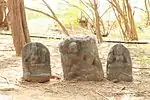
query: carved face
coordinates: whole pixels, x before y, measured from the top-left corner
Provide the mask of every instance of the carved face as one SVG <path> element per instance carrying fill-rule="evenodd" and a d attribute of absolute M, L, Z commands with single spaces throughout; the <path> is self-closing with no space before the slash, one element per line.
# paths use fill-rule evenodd
<path fill-rule="evenodd" d="M 114 50 L 114 54 L 117 55 L 123 55 L 123 52 L 122 45 L 117 44 L 119 45 L 115 47 L 117 48 Z"/>
<path fill-rule="evenodd" d="M 76 42 L 73 42 L 69 44 L 69 52 L 73 53 L 77 53 L 78 52 L 78 48 Z"/>
<path fill-rule="evenodd" d="M 41 62 L 40 55 L 40 50 L 38 50 L 38 48 L 35 43 L 34 45 L 33 43 L 32 48 L 31 52 L 32 52 L 30 57 L 32 57 L 30 59 L 31 63 L 40 63 Z"/>
<path fill-rule="evenodd" d="M 124 51 L 122 45 L 118 44 L 114 50 L 115 60 L 118 61 L 124 61 Z"/>

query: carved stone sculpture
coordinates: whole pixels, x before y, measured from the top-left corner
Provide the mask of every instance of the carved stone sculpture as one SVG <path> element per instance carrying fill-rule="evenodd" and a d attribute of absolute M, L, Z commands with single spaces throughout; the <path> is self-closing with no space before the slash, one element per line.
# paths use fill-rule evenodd
<path fill-rule="evenodd" d="M 86 36 L 84 37 L 72 37 L 67 39 L 60 43 L 59 48 L 59 49 L 61 53 L 61 58 L 64 75 L 64 79 L 67 80 L 71 80 L 88 81 L 98 81 L 102 80 L 104 76 L 101 62 L 98 55 L 98 50 L 96 44 L 95 38 L 94 37 Z"/>
<path fill-rule="evenodd" d="M 116 45 L 112 47 L 108 55 L 107 62 L 107 78 L 108 80 L 117 81 L 132 81 L 132 63 L 129 51 L 128 50 L 128 49 L 121 44 L 116 44 Z"/>
<path fill-rule="evenodd" d="M 22 51 L 22 57 L 23 73 L 23 79 L 25 79 L 27 81 L 44 82 L 49 81 L 51 75 L 50 60 L 50 55 L 49 51 L 43 44 L 39 43 L 33 43 L 31 42 L 24 46 L 23 50 Z"/>

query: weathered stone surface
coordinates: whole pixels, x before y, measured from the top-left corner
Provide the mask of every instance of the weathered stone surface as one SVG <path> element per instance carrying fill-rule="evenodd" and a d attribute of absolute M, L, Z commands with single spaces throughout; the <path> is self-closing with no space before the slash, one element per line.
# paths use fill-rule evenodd
<path fill-rule="evenodd" d="M 116 44 L 116 45 L 112 47 L 108 55 L 107 62 L 107 78 L 108 80 L 117 81 L 132 81 L 132 63 L 129 51 L 128 50 L 128 49 L 121 44 Z"/>
<path fill-rule="evenodd" d="M 22 51 L 22 57 L 23 73 L 23 79 L 27 80 L 25 81 L 40 82 L 44 82 L 49 81 L 51 75 L 50 60 L 50 55 L 49 51 L 43 44 L 39 43 L 33 43 L 31 42 L 24 46 L 23 50 Z"/>
<path fill-rule="evenodd" d="M 98 81 L 102 80 L 104 76 L 103 73 L 102 65 L 98 55 L 98 50 L 96 44 L 95 38 L 93 37 L 87 36 L 85 37 L 75 37 L 69 38 L 60 43 L 59 48 L 59 49 L 61 53 L 61 58 L 64 75 L 64 79 L 67 80 L 71 80 L 88 81 Z"/>

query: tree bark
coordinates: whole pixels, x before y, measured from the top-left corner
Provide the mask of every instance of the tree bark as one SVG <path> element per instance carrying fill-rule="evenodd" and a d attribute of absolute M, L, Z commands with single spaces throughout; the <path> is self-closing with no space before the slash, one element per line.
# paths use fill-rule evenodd
<path fill-rule="evenodd" d="M 0 4 L 0 26 L 2 24 L 4 17 L 3 8 Z"/>
<path fill-rule="evenodd" d="M 146 0 L 144 1 L 146 10 L 147 16 L 147 20 L 146 25 L 149 26 L 150 24 L 150 9 L 149 11 L 150 7 L 150 1 L 148 0 Z"/>
<path fill-rule="evenodd" d="M 94 8 L 95 18 L 95 22 L 96 26 L 95 24 L 96 28 L 96 35 L 98 40 L 98 44 L 99 43 L 103 41 L 100 28 L 100 18 L 98 10 L 98 0 L 94 0 L 94 5 L 93 3 Z"/>
<path fill-rule="evenodd" d="M 128 18 L 131 30 L 130 34 L 129 35 L 131 40 L 138 40 L 138 37 L 135 25 L 134 19 L 132 14 L 132 10 L 130 5 L 128 1 L 129 0 L 126 0 L 126 3 L 128 11 L 127 10 L 128 14 Z"/>
<path fill-rule="evenodd" d="M 6 16 L 6 1 L 4 0 L 0 0 L 0 27 L 4 27 L 3 26 L 2 24 L 4 23 L 4 20 Z"/>
<path fill-rule="evenodd" d="M 121 21 L 122 20 L 124 25 L 124 29 L 126 33 L 127 34 L 122 34 L 126 37 L 123 37 L 128 40 L 132 40 L 130 41 L 134 40 L 138 40 L 138 37 L 135 25 L 134 19 L 132 14 L 132 10 L 130 5 L 128 1 L 128 0 L 123 1 L 123 10 L 120 4 L 115 0 L 110 0 L 112 1 L 109 0 L 109 1 L 116 10 L 121 17 Z"/>
<path fill-rule="evenodd" d="M 7 1 L 9 12 L 9 17 L 11 29 L 13 40 L 14 46 L 16 51 L 16 55 L 20 56 L 21 55 L 21 51 L 23 47 L 26 43 L 30 42 L 30 38 L 28 29 L 25 15 L 24 5 L 24 1 L 22 0 L 9 0 Z"/>

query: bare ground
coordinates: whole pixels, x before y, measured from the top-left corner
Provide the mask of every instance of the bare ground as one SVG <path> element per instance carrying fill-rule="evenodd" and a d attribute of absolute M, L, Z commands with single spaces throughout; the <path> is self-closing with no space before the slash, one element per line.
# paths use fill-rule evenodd
<path fill-rule="evenodd" d="M 15 56 L 15 53 L 12 41 L 12 37 L 10 36 L 6 36 L 0 35 L 0 100 L 150 100 L 150 69 L 149 65 L 150 61 L 150 45 L 148 44 L 143 45 L 131 44 L 127 44 L 125 45 L 129 50 L 131 54 L 133 65 L 133 75 L 134 79 L 133 82 L 125 82 L 113 83 L 105 79 L 101 82 L 78 82 L 70 81 L 72 82 L 64 81 L 63 78 L 63 74 L 61 65 L 60 54 L 58 48 L 58 44 L 63 40 L 45 39 L 38 39 L 32 38 L 32 41 L 39 41 L 48 47 L 49 50 L 51 54 L 51 60 L 52 74 L 61 78 L 61 80 L 53 79 L 46 83 L 34 83 L 26 82 L 22 80 L 22 64 L 21 57 L 19 57 Z M 99 54 L 101 61 L 103 65 L 104 72 L 105 72 L 106 66 L 107 55 L 110 49 L 114 44 L 112 43 L 101 43 L 103 44 L 98 44 Z"/>

